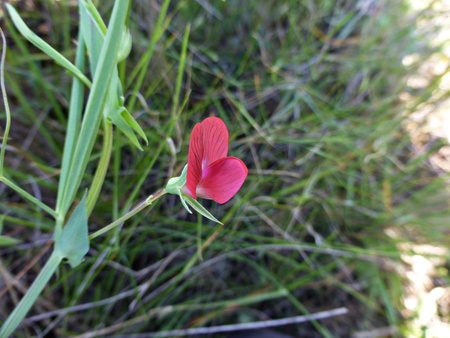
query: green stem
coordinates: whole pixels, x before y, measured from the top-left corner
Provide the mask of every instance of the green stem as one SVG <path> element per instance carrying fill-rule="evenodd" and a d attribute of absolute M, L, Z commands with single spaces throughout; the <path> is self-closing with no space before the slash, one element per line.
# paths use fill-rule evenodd
<path fill-rule="evenodd" d="M 82 82 L 75 76 L 72 81 L 72 86 L 70 98 L 69 113 L 68 124 L 67 124 L 64 148 L 61 169 L 59 185 L 56 206 L 60 205 L 63 195 L 63 191 L 62 187 L 66 186 L 67 182 L 70 178 L 68 170 L 69 170 L 73 161 L 75 160 L 74 155 L 76 145 L 78 140 L 79 128 L 82 119 L 82 115 L 84 100 L 84 88 Z M 76 67 L 83 73 L 85 70 L 85 43 L 83 34 L 79 31 L 78 43 L 76 52 L 75 63 Z M 60 215 L 63 219 L 66 215 Z"/>
<path fill-rule="evenodd" d="M 33 196 L 23 189 L 18 186 L 7 178 L 3 176 L 4 177 L 0 177 L 0 182 L 3 182 L 18 193 L 23 197 L 36 205 L 54 217 L 57 218 L 57 212 Z"/>
<path fill-rule="evenodd" d="M 4 160 L 6 148 L 7 139 L 8 139 L 11 122 L 11 116 L 5 87 L 4 78 L 4 67 L 6 52 L 6 39 L 0 27 L 0 32 L 2 39 L 2 45 L 3 45 L 0 64 L 0 83 L 3 100 L 5 109 L 6 119 L 6 124 L 4 133 L 1 145 L 0 156 L 0 177 L 3 177 Z"/>
<path fill-rule="evenodd" d="M 174 118 L 176 117 L 180 99 L 180 94 L 183 81 L 184 70 L 186 65 L 186 61 L 188 45 L 190 32 L 190 25 L 188 25 L 185 30 L 182 46 L 177 77 L 174 95 L 173 96 L 173 100 L 171 112 L 171 117 Z"/>
<path fill-rule="evenodd" d="M 151 195 L 145 200 L 135 207 L 135 208 L 113 222 L 101 229 L 95 232 L 89 236 L 89 240 L 91 240 L 102 235 L 103 234 L 113 229 L 133 216 L 148 206 L 161 197 L 166 194 L 166 190 L 161 190 L 154 194 L 156 195 Z"/>
<path fill-rule="evenodd" d="M 0 337 L 9 337 L 20 324 L 48 282 L 58 267 L 62 260 L 61 256 L 53 252 L 49 259 L 31 286 L 17 306 L 7 319 L 3 324 L 0 330 Z"/>
<path fill-rule="evenodd" d="M 151 40 L 145 53 L 139 61 L 137 65 L 134 67 L 132 72 L 127 78 L 128 84 L 127 82 L 126 88 L 130 88 L 134 83 L 133 89 L 130 91 L 133 93 L 137 93 L 139 92 L 145 78 L 146 73 L 145 69 L 148 69 L 156 45 L 159 40 L 163 35 L 165 29 L 168 22 L 165 25 L 164 20 L 166 16 L 170 2 L 170 0 L 164 0 L 161 6 L 160 13 L 156 22 L 155 29 L 152 34 Z M 130 112 L 134 110 L 134 108 L 137 96 L 135 95 L 131 95 L 127 105 L 127 107 Z"/>
<path fill-rule="evenodd" d="M 89 217 L 94 207 L 99 195 L 102 186 L 104 181 L 109 164 L 112 150 L 113 130 L 112 123 L 107 120 L 108 119 L 103 119 L 104 131 L 102 150 L 98 165 L 93 179 L 91 187 L 88 194 L 86 203 L 87 209 L 87 216 Z"/>
<path fill-rule="evenodd" d="M 86 105 L 84 116 L 73 156 L 74 158 L 68 171 L 68 175 L 71 179 L 66 182 L 65 186 L 60 186 L 58 190 L 62 189 L 61 193 L 61 197 L 58 201 L 56 209 L 59 215 L 66 215 L 75 197 L 82 180 L 84 172 L 90 158 L 101 121 L 101 116 L 114 69 L 117 65 L 116 58 L 120 45 L 120 39 L 126 16 L 129 0 L 120 0 L 115 2 L 104 43 L 102 47 L 98 61 L 98 67 L 96 68 L 92 87 Z"/>

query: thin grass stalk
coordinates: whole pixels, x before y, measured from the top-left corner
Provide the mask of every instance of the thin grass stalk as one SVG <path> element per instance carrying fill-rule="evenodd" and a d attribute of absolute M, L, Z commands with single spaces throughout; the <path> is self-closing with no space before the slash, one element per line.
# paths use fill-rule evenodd
<path fill-rule="evenodd" d="M 178 109 L 180 100 L 179 96 L 181 91 L 181 87 L 187 58 L 187 53 L 190 30 L 190 27 L 188 26 L 185 31 L 182 44 L 180 60 L 175 91 L 172 97 L 172 101 L 171 118 L 169 125 L 166 131 L 167 138 L 170 136 L 175 126 L 178 121 L 178 117 L 180 110 Z M 155 153 L 153 159 L 152 157 L 151 165 L 147 166 L 147 171 L 140 178 L 134 189 L 130 195 L 125 205 L 125 209 L 129 208 L 133 201 L 137 195 L 144 181 L 163 148 L 165 147 L 165 142 L 161 142 Z M 185 99 L 182 106 L 186 103 Z"/>
<path fill-rule="evenodd" d="M 4 67 L 6 52 L 6 40 L 2 29 L 0 27 L 0 33 L 2 40 L 2 50 L 0 64 L 0 86 L 2 94 L 3 101 L 5 109 L 6 119 L 6 123 L 4 132 L 1 144 L 0 157 L 0 179 L 3 177 L 4 161 L 5 154 L 7 141 L 9 134 L 11 123 L 11 117 L 8 100 L 7 98 L 5 85 L 4 78 Z"/>
<path fill-rule="evenodd" d="M 153 33 L 148 47 L 145 53 L 139 61 L 138 63 L 127 79 L 128 80 L 127 89 L 134 83 L 132 91 L 134 93 L 138 93 L 143 83 L 145 76 L 147 72 L 142 70 L 148 69 L 155 47 L 160 38 L 161 38 L 166 26 L 163 23 L 163 21 L 166 16 L 170 2 L 170 0 L 165 0 L 162 5 L 155 27 L 155 31 Z M 137 96 L 136 95 L 132 95 L 129 100 L 128 105 L 129 110 L 133 111 Z"/>

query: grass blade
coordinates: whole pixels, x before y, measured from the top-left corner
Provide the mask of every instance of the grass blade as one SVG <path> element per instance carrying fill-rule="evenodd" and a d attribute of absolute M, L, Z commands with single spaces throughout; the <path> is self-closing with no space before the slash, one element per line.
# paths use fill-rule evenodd
<path fill-rule="evenodd" d="M 13 6 L 7 3 L 5 5 L 16 27 L 26 39 L 37 47 L 45 53 L 50 57 L 57 63 L 63 67 L 67 70 L 73 75 L 80 79 L 87 87 L 91 86 L 90 80 L 76 67 L 68 60 L 62 55 L 52 47 L 33 32 L 32 32 L 21 18 Z"/>
<path fill-rule="evenodd" d="M 64 186 L 60 186 L 58 190 L 58 198 L 57 211 L 60 217 L 64 218 L 75 196 L 82 179 L 83 174 L 86 167 L 92 151 L 102 117 L 101 113 L 103 109 L 109 85 L 117 64 L 117 54 L 119 49 L 120 39 L 126 16 L 129 3 L 128 0 L 115 2 L 110 22 L 108 29 L 98 62 L 99 66 L 96 70 L 93 83 L 86 107 L 85 112 L 77 144 L 74 155 L 75 160 L 70 167 L 68 176 L 72 178 Z"/>

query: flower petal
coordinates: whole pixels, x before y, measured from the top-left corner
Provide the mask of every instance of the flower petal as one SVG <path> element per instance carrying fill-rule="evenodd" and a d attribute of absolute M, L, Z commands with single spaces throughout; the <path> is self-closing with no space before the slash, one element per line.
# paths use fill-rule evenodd
<path fill-rule="evenodd" d="M 202 177 L 202 165 L 204 149 L 203 144 L 203 137 L 202 128 L 200 122 L 194 126 L 191 136 L 189 147 L 188 161 L 188 165 L 187 178 L 185 188 L 186 186 L 185 192 L 189 195 L 195 199 L 197 186 L 200 181 Z"/>
<path fill-rule="evenodd" d="M 228 147 L 229 137 L 227 128 L 224 122 L 220 118 L 214 117 L 209 117 L 204 120 L 200 124 L 203 136 L 203 145 L 204 149 L 202 166 L 203 169 L 219 159 L 227 156 L 228 151 Z"/>
<path fill-rule="evenodd" d="M 197 187 L 202 177 L 202 170 L 217 160 L 227 156 L 228 148 L 228 131 L 226 125 L 220 118 L 214 117 L 208 117 L 200 123 L 196 124 L 191 134 L 188 159 L 188 169 L 186 185 L 184 191 L 189 195 L 195 199 Z"/>
<path fill-rule="evenodd" d="M 235 157 L 225 157 L 216 161 L 203 170 L 203 176 L 197 188 L 197 195 L 204 198 L 211 199 L 220 204 L 226 203 L 228 201 L 239 191 L 247 176 L 248 170 L 243 161 Z"/>

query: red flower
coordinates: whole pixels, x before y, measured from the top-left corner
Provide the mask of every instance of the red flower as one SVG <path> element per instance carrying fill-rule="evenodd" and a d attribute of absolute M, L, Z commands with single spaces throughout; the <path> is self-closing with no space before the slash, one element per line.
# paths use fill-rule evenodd
<path fill-rule="evenodd" d="M 247 176 L 248 170 L 243 161 L 235 157 L 227 157 L 228 147 L 228 131 L 226 125 L 220 118 L 214 117 L 209 117 L 200 123 L 196 124 L 192 132 L 190 142 L 188 159 L 187 178 L 186 184 L 183 190 L 186 194 L 194 198 L 200 197 L 213 200 L 221 204 L 225 203 L 231 199 L 238 191 L 241 187 Z"/>

